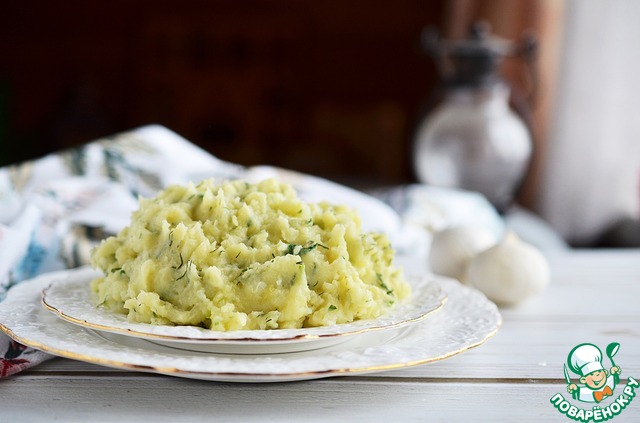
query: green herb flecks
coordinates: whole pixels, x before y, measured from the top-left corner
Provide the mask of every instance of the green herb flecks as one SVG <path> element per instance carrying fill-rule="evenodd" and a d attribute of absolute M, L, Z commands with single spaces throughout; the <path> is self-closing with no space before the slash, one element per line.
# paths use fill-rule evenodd
<path fill-rule="evenodd" d="M 179 253 L 180 263 L 178 266 L 172 266 L 173 269 L 177 270 L 181 268 L 184 264 L 184 262 L 183 257 L 181 253 Z"/>
<path fill-rule="evenodd" d="M 328 248 L 320 244 L 310 241 L 303 245 L 295 244 L 289 244 L 284 254 L 285 255 L 289 255 L 289 254 L 301 256 L 305 255 L 319 246 L 324 248 Z"/>
<path fill-rule="evenodd" d="M 337 307 L 334 305 L 330 305 L 328 308 L 329 311 L 332 311 L 337 310 Z"/>
<path fill-rule="evenodd" d="M 191 201 L 194 197 L 195 198 L 202 200 L 204 196 L 204 193 L 196 193 L 194 194 L 193 194 L 189 197 L 188 197 L 187 201 Z"/>
<path fill-rule="evenodd" d="M 383 289 L 385 290 L 387 295 L 391 295 L 393 294 L 393 290 L 389 289 L 389 288 L 385 283 L 380 273 L 376 273 L 377 278 L 379 286 Z"/>
<path fill-rule="evenodd" d="M 186 264 L 184 273 L 179 277 L 175 280 L 177 281 L 185 277 L 185 276 L 187 277 L 187 281 L 189 281 L 189 277 L 188 274 L 190 269 L 193 264 L 191 260 L 188 260 Z"/>
<path fill-rule="evenodd" d="M 125 270 L 119 267 L 117 268 L 115 268 L 111 269 L 111 273 L 119 273 L 120 277 L 121 276 L 127 275 L 126 274 Z"/>

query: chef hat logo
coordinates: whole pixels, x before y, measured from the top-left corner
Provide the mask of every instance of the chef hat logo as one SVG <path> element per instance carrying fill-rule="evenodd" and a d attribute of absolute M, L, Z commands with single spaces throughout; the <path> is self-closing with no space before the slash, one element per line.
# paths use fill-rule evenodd
<path fill-rule="evenodd" d="M 577 346 L 570 352 L 567 363 L 569 367 L 573 372 L 582 376 L 585 376 L 595 371 L 604 370 L 602 363 L 602 352 L 596 345 L 585 343 Z"/>

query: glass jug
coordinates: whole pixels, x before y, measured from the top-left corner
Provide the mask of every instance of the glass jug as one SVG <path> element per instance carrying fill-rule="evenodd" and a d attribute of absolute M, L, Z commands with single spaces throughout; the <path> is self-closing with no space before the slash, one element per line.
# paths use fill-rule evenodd
<path fill-rule="evenodd" d="M 519 45 L 491 35 L 487 24 L 477 23 L 472 28 L 467 39 L 459 40 L 439 40 L 436 31 L 426 29 L 423 35 L 423 43 L 425 48 L 435 59 L 445 84 L 445 99 L 424 118 L 417 128 L 414 141 L 414 168 L 419 182 L 437 186 L 473 190 L 482 193 L 500 212 L 504 212 L 512 202 L 529 168 L 533 145 L 530 131 L 522 119 L 509 106 L 510 88 L 498 72 L 499 63 L 506 56 L 522 56 L 531 59 L 535 50 L 535 41 L 528 35 Z"/>

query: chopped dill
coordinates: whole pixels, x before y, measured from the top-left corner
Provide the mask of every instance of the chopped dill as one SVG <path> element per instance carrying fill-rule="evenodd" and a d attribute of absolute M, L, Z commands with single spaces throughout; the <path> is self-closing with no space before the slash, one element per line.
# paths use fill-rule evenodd
<path fill-rule="evenodd" d="M 111 273 L 119 273 L 120 276 L 126 275 L 126 274 L 125 270 L 119 267 L 117 268 L 115 268 L 111 269 Z"/>
<path fill-rule="evenodd" d="M 380 273 L 376 273 L 377 278 L 379 286 L 383 289 L 385 290 L 387 295 L 391 295 L 393 294 L 393 290 L 389 289 L 387 285 L 384 282 L 381 274 Z"/>
<path fill-rule="evenodd" d="M 184 273 L 178 278 L 175 280 L 177 281 L 187 276 L 187 280 L 189 280 L 188 277 L 188 273 L 192 265 L 192 261 L 190 259 L 186 264 Z"/>
<path fill-rule="evenodd" d="M 187 201 L 191 201 L 194 197 L 199 198 L 201 200 L 203 199 L 204 195 L 204 193 L 195 193 L 188 197 Z"/>
<path fill-rule="evenodd" d="M 173 269 L 177 270 L 181 268 L 184 264 L 183 257 L 181 253 L 179 253 L 180 261 L 180 262 L 179 266 L 172 266 Z"/>
<path fill-rule="evenodd" d="M 320 244 L 310 241 L 303 245 L 295 244 L 289 244 L 286 249 L 284 255 L 289 255 L 289 254 L 301 256 L 308 253 L 313 250 L 317 247 L 320 246 L 324 248 L 328 248 Z"/>

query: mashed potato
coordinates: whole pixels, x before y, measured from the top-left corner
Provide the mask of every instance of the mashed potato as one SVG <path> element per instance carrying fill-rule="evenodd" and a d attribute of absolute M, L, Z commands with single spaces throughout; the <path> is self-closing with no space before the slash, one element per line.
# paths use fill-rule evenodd
<path fill-rule="evenodd" d="M 291 186 L 270 179 L 257 184 L 235 181 L 215 185 L 214 180 L 206 180 L 197 185 L 171 186 L 153 199 L 141 199 L 139 209 L 133 213 L 131 224 L 114 237 L 104 240 L 92 253 L 92 263 L 105 274 L 91 283 L 100 304 L 112 310 L 127 314 L 130 321 L 164 325 L 194 325 L 217 330 L 265 329 L 311 327 L 378 317 L 407 296 L 411 291 L 400 270 L 392 267 L 394 253 L 385 235 L 361 232 L 359 217 L 350 208 L 325 203 L 311 204 L 299 200 Z"/>

